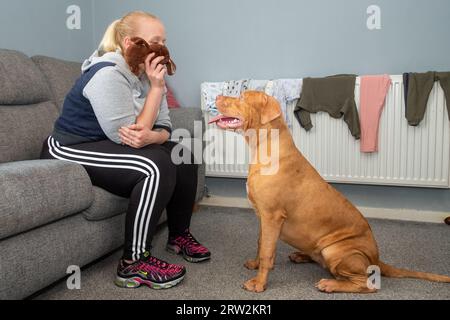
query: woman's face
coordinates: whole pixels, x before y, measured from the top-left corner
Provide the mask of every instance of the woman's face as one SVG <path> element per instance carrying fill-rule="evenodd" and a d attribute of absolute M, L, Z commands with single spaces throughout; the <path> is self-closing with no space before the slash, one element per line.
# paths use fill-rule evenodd
<path fill-rule="evenodd" d="M 155 44 L 166 45 L 166 35 L 164 26 L 161 21 L 151 18 L 138 18 L 136 22 L 136 32 L 133 36 L 139 37 L 145 40 L 150 44 L 154 43 Z M 131 45 L 131 37 L 127 36 L 124 40 L 123 46 L 125 50 Z M 145 69 L 143 62 L 139 67 L 142 73 Z"/>

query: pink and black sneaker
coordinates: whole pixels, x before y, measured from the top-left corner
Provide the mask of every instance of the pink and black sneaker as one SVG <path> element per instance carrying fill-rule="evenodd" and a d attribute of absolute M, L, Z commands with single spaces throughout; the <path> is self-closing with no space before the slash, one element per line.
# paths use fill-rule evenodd
<path fill-rule="evenodd" d="M 185 260 L 192 262 L 199 262 L 204 261 L 210 259 L 211 255 L 210 251 L 196 240 L 188 230 L 187 230 L 182 234 L 174 237 L 170 237 L 166 247 L 168 251 L 177 254 L 182 254 Z"/>
<path fill-rule="evenodd" d="M 183 280 L 186 270 L 184 266 L 175 264 L 171 264 L 150 255 L 150 252 L 145 252 L 142 258 L 130 264 L 126 263 L 124 260 L 120 260 L 117 272 L 115 283 L 117 286 L 125 288 L 136 288 L 142 285 L 146 285 L 151 288 L 156 289 L 164 289 L 172 287 L 176 285 Z"/>

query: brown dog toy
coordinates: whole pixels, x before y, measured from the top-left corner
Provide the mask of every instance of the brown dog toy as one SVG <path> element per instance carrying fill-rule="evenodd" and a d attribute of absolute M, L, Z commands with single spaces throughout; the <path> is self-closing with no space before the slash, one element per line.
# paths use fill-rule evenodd
<path fill-rule="evenodd" d="M 164 59 L 159 63 L 166 65 L 169 76 L 175 74 L 176 68 L 175 63 L 171 60 L 168 48 L 165 46 L 158 44 L 149 44 L 143 39 L 139 37 L 131 37 L 132 44 L 125 52 L 124 57 L 129 66 L 134 74 L 138 73 L 140 64 L 145 62 L 146 57 L 151 53 L 155 52 L 155 56 L 150 60 L 150 62 L 155 58 L 160 56 L 164 56 Z"/>

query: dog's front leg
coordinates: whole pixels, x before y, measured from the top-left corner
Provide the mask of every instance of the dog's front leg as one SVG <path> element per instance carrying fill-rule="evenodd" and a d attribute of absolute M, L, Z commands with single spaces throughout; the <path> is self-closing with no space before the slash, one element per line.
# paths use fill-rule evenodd
<path fill-rule="evenodd" d="M 246 290 L 254 292 L 261 292 L 265 290 L 269 272 L 273 267 L 275 258 L 276 244 L 279 237 L 284 219 L 282 212 L 278 212 L 274 213 L 261 213 L 261 228 L 259 246 L 258 254 L 259 260 L 259 269 L 256 277 L 245 282 L 244 287 Z"/>
<path fill-rule="evenodd" d="M 259 263 L 260 261 L 259 254 L 261 243 L 261 232 L 262 234 L 261 225 L 261 219 L 259 219 L 259 228 L 258 241 L 256 258 L 254 260 L 250 259 L 245 262 L 244 266 L 249 269 L 251 270 L 255 270 L 259 268 Z"/>

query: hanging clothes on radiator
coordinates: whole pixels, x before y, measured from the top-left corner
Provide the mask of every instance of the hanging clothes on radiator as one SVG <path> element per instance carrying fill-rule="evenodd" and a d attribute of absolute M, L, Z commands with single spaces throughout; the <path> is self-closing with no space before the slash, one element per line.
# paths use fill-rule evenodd
<path fill-rule="evenodd" d="M 241 93 L 248 89 L 249 81 L 251 80 L 247 79 L 242 79 L 244 80 L 234 80 L 226 82 L 223 91 L 223 95 L 233 97 L 239 97 Z"/>
<path fill-rule="evenodd" d="M 403 80 L 404 98 L 405 112 L 405 116 L 406 118 L 407 106 L 408 91 L 409 85 L 409 73 L 403 73 L 403 77 L 402 75 Z"/>
<path fill-rule="evenodd" d="M 351 133 L 356 139 L 360 139 L 360 126 L 358 113 L 354 97 L 356 75 L 334 75 L 323 78 L 304 78 L 303 83 L 301 96 L 296 105 L 294 113 L 301 126 L 308 132 L 313 126 L 311 120 L 310 113 L 315 113 L 320 111 L 324 111 L 330 114 L 334 118 L 340 118 L 343 116 L 345 121 L 348 126 Z"/>
<path fill-rule="evenodd" d="M 212 115 L 215 116 L 219 114 L 217 107 L 215 103 L 217 96 L 222 95 L 234 97 L 238 97 L 243 91 L 247 90 L 249 85 L 250 79 L 244 79 L 240 80 L 235 80 L 224 82 L 205 82 L 201 84 L 201 89 L 203 102 L 206 110 L 208 112 Z"/>
<path fill-rule="evenodd" d="M 407 99 L 406 110 L 406 116 L 409 125 L 417 127 L 424 117 L 430 93 L 434 85 L 434 81 L 439 81 L 444 93 L 446 99 L 449 121 L 450 119 L 450 72 L 438 72 L 431 71 L 424 73 L 409 73 L 408 76 Z"/>
<path fill-rule="evenodd" d="M 299 98 L 301 94 L 302 86 L 302 79 L 278 79 L 268 81 L 265 88 L 265 93 L 275 98 L 279 103 L 286 123 L 288 128 L 292 129 L 292 121 L 287 109 L 287 104 Z"/>
<path fill-rule="evenodd" d="M 248 89 L 251 90 L 261 91 L 265 91 L 266 86 L 269 80 L 259 80 L 251 79 L 249 83 Z"/>
<path fill-rule="evenodd" d="M 292 128 L 292 124 L 287 111 L 287 104 L 299 98 L 300 96 L 302 85 L 302 79 L 287 79 L 265 80 L 243 79 L 241 80 L 234 80 L 223 82 L 216 82 L 212 83 L 206 82 L 201 84 L 202 97 L 206 111 L 215 116 L 219 114 L 215 102 L 217 95 L 222 95 L 234 97 L 239 97 L 241 93 L 247 90 L 251 90 L 262 91 L 269 95 L 274 97 L 280 104 L 284 118 L 289 128 Z"/>
<path fill-rule="evenodd" d="M 219 114 L 217 107 L 215 103 L 216 98 L 218 95 L 222 95 L 226 84 L 225 82 L 205 82 L 201 84 L 201 98 L 203 99 L 203 103 L 206 111 L 208 112 L 213 116 L 215 116 Z"/>
<path fill-rule="evenodd" d="M 360 152 L 378 152 L 378 136 L 379 122 L 385 103 L 385 99 L 391 84 L 391 80 L 389 75 L 371 75 L 367 76 L 362 76 L 360 84 L 360 121 L 361 131 Z"/>

